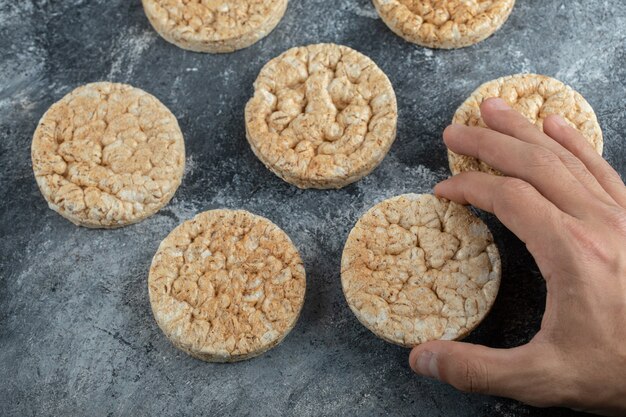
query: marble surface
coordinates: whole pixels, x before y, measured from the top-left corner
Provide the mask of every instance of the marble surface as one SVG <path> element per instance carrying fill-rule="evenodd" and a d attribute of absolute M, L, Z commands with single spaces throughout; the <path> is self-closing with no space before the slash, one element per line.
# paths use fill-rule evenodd
<path fill-rule="evenodd" d="M 538 72 L 558 78 L 581 92 L 595 109 L 605 135 L 605 157 L 626 176 L 626 2 L 619 0 L 519 0 L 509 20 L 496 35 L 475 46 L 455 51 L 433 51 L 404 42 L 384 26 L 368 0 L 292 0 L 283 20 L 270 36 L 248 49 L 225 55 L 204 55 L 183 51 L 163 41 L 150 27 L 138 0 L 0 1 L 0 414 L 7 416 L 106 416 L 143 415 L 288 416 L 348 415 L 371 416 L 570 416 L 576 413 L 560 409 L 540 410 L 505 399 L 461 393 L 446 385 L 415 376 L 407 366 L 408 350 L 384 343 L 359 324 L 344 302 L 339 279 L 340 253 L 349 231 L 362 212 L 379 200 L 405 192 L 430 192 L 432 186 L 449 175 L 441 134 L 459 104 L 483 81 L 519 72 Z M 300 322 L 282 344 L 259 358 L 231 365 L 206 364 L 177 351 L 160 332 L 151 315 L 146 286 L 148 267 L 159 243 L 173 227 L 198 212 L 218 207 L 243 208 L 272 219 L 291 236 L 305 260 L 309 288 Z M 79 229 L 49 209 L 38 190 L 31 170 L 30 143 L 36 123 L 48 107 L 78 85 L 101 80 L 131 83 L 157 96 L 179 119 L 187 146 L 187 167 L 183 183 L 170 205 L 139 224 L 116 230 Z M 389 76 L 397 94 L 400 114 L 397 139 L 385 161 L 370 176 L 339 191 L 300 190 L 276 178 L 254 157 L 244 137 L 243 110 L 258 72 L 265 62 L 292 46 L 319 42 L 342 43 L 369 55 Z M 493 311 L 468 340 L 496 347 L 512 347 L 528 341 L 539 328 L 545 297 L 544 282 L 523 244 L 493 218 L 485 214 L 503 254 L 503 284 Z"/>

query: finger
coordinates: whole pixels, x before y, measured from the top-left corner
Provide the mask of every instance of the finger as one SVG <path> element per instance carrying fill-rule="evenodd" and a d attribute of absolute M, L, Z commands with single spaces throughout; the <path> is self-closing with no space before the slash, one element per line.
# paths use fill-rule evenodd
<path fill-rule="evenodd" d="M 487 126 L 491 129 L 504 134 L 518 139 L 525 142 L 539 144 L 541 141 L 539 136 L 542 132 L 523 115 L 514 109 L 504 100 L 500 98 L 488 98 L 480 106 L 481 117 Z"/>
<path fill-rule="evenodd" d="M 558 156 L 561 161 L 574 177 L 586 187 L 597 199 L 607 203 L 613 202 L 604 189 L 589 171 L 583 162 L 557 141 L 552 140 L 525 117 L 507 104 L 504 100 L 497 98 L 492 98 L 484 101 L 481 106 L 481 116 L 489 128 L 499 132 L 516 138 L 524 142 L 544 147 Z"/>
<path fill-rule="evenodd" d="M 496 215 L 504 225 L 523 241 L 533 255 L 548 256 L 553 250 L 561 245 L 562 225 L 567 215 L 561 211 L 529 184 L 517 178 L 496 176 L 480 172 L 466 172 L 450 178 L 436 185 L 434 190 L 435 194 L 461 204 L 469 204 Z"/>
<path fill-rule="evenodd" d="M 499 170 L 506 175 L 522 179 L 532 185 L 541 193 L 563 211 L 580 218 L 587 216 L 594 210 L 599 201 L 593 198 L 589 190 L 579 182 L 563 164 L 557 155 L 545 148 L 537 145 L 529 144 L 489 129 L 460 125 L 450 125 L 444 132 L 444 140 L 449 149 L 456 153 L 472 156 L 481 160 Z"/>
<path fill-rule="evenodd" d="M 537 406 L 551 405 L 555 398 L 561 397 L 556 392 L 559 388 L 554 385 L 559 374 L 552 370 L 559 361 L 549 349 L 538 343 L 534 343 L 511 349 L 495 349 L 467 343 L 446 341 L 433 341 L 419 345 L 412 350 L 409 359 L 411 367 L 418 374 L 443 381 L 462 391 L 509 397 Z"/>
<path fill-rule="evenodd" d="M 626 208 L 626 187 L 620 176 L 577 130 L 567 124 L 565 120 L 557 115 L 550 115 L 544 121 L 544 132 L 581 161 L 602 187 L 620 206 Z"/>

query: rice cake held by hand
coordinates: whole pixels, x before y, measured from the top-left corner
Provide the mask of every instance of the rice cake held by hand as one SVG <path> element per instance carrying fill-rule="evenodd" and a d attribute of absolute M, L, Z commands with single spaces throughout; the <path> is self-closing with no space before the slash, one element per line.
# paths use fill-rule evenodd
<path fill-rule="evenodd" d="M 155 213 L 170 201 L 182 180 L 185 162 L 184 140 L 175 116 L 156 98 L 142 90 L 123 84 L 100 82 L 79 87 L 51 106 L 41 119 L 33 137 L 31 153 L 34 173 L 39 187 L 50 208 L 78 225 L 94 228 L 114 228 L 138 222 Z"/>
<path fill-rule="evenodd" d="M 426 47 L 448 49 L 466 47 L 484 40 L 498 30 L 508 18 L 514 6 L 515 0 L 373 0 L 375 7 L 382 19 L 393 32 L 408 41 Z"/>
<path fill-rule="evenodd" d="M 301 188 L 339 188 L 356 181 L 368 174 L 383 161 L 395 138 L 397 118 L 396 98 L 390 81 L 371 59 L 350 48 L 333 44 L 318 44 L 290 49 L 265 65 L 254 84 L 254 95 L 247 104 L 245 111 L 246 134 L 253 152 L 269 169 L 284 180 Z"/>
<path fill-rule="evenodd" d="M 361 217 L 350 233 L 344 248 L 341 265 L 341 278 L 343 290 L 349 306 L 361 323 L 378 336 L 389 342 L 409 348 L 433 339 L 458 340 L 470 333 L 486 316 L 494 302 L 499 288 L 501 273 L 500 257 L 492 236 L 486 225 L 466 208 L 458 204 L 429 195 L 405 194 L 384 201 L 374 206 Z"/>
<path fill-rule="evenodd" d="M 601 156 L 603 149 L 603 139 L 602 132 L 595 114 L 588 102 L 577 92 L 570 87 L 553 78 L 535 74 L 518 74 L 500 78 L 483 84 L 471 94 L 469 98 L 459 107 L 454 116 L 453 123 L 471 126 L 487 127 L 480 115 L 480 106 L 484 100 L 494 97 L 502 98 L 513 108 L 522 114 L 543 132 L 543 119 L 552 114 L 560 115 L 583 135 Z M 449 166 L 453 175 L 468 171 L 480 171 L 500 175 L 498 171 L 482 161 L 470 156 L 460 155 L 448 150 Z"/>
<path fill-rule="evenodd" d="M 245 211 L 213 210 L 202 213 L 176 227 L 161 243 L 153 259 L 148 280 L 150 303 L 159 327 L 176 347 L 199 359 L 212 362 L 233 362 L 257 356 L 278 344 L 296 324 L 304 301 L 306 283 L 304 266 L 297 250 L 287 235 L 269 220 Z"/>
<path fill-rule="evenodd" d="M 250 46 L 266 36 L 275 28 L 284 15 L 288 4 L 288 0 L 142 0 L 145 13 L 155 30 L 166 40 L 181 48 L 197 52 L 218 53 L 232 52 Z"/>

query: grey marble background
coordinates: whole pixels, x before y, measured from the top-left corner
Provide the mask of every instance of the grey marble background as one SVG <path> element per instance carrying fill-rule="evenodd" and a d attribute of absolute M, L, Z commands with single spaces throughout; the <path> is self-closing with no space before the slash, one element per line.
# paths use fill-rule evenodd
<path fill-rule="evenodd" d="M 560 409 L 538 410 L 509 400 L 461 393 L 441 383 L 413 376 L 407 365 L 408 350 L 387 344 L 362 327 L 348 309 L 341 294 L 339 266 L 343 242 L 359 215 L 378 200 L 406 192 L 427 192 L 449 173 L 441 133 L 459 104 L 483 81 L 519 72 L 539 72 L 559 78 L 581 92 L 595 108 L 605 135 L 605 157 L 626 176 L 626 2 L 619 0 L 518 0 L 510 19 L 496 35 L 476 46 L 454 51 L 433 51 L 406 43 L 386 28 L 368 0 L 292 0 L 283 21 L 269 37 L 245 50 L 226 55 L 204 55 L 182 51 L 159 38 L 145 18 L 139 0 L 0 0 L 0 416 L 180 416 L 184 415 L 249 416 L 387 415 L 407 416 L 568 416 L 576 413 Z M 307 268 L 308 293 L 300 322 L 280 346 L 256 359 L 230 365 L 205 364 L 174 349 L 157 328 L 150 311 L 146 283 L 149 264 L 157 246 L 173 227 L 200 211 L 219 207 L 244 208 L 272 219 L 290 235 L 300 250 Z M 48 209 L 36 186 L 31 170 L 30 141 L 40 116 L 54 102 L 80 84 L 101 80 L 131 83 L 159 97 L 179 119 L 187 147 L 187 171 L 173 202 L 153 217 L 136 225 L 113 231 L 78 228 Z M 244 137 L 243 110 L 258 72 L 265 62 L 292 46 L 321 42 L 343 43 L 367 54 L 388 74 L 396 90 L 400 112 L 397 139 L 385 161 L 369 177 L 340 191 L 299 190 L 275 177 L 254 157 Z M 545 297 L 543 281 L 525 247 L 493 218 L 486 216 L 503 254 L 503 287 L 491 314 L 469 340 L 495 347 L 514 347 L 532 338 L 540 323 Z"/>

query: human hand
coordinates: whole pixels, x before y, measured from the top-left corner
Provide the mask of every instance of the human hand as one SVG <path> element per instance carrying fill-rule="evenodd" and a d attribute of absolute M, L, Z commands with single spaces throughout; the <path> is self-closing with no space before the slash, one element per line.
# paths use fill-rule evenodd
<path fill-rule="evenodd" d="M 481 115 L 490 129 L 457 125 L 448 126 L 443 135 L 446 145 L 454 152 L 479 158 L 502 172 L 504 177 L 477 172 L 466 172 L 444 181 L 435 187 L 435 194 L 463 204 L 470 204 L 494 214 L 527 245 L 546 281 L 547 302 L 540 330 L 528 344 L 510 349 L 494 349 L 462 342 L 432 341 L 417 346 L 411 351 L 410 364 L 416 373 L 442 380 L 461 390 L 513 398 L 535 406 L 563 406 L 604 415 L 626 415 L 626 187 L 619 176 L 579 133 L 558 116 L 550 116 L 544 119 L 544 134 L 500 99 L 488 99 L 481 105 Z"/>

